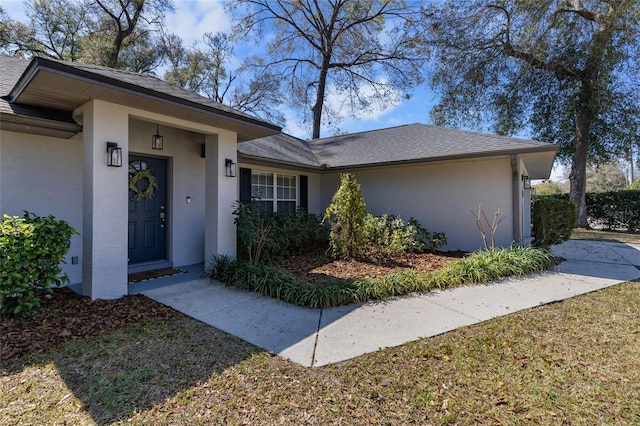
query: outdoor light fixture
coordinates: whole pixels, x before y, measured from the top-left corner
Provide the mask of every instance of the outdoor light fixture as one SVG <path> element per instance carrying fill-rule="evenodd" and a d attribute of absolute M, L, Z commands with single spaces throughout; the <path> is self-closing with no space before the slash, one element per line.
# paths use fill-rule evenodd
<path fill-rule="evenodd" d="M 226 176 L 229 177 L 236 177 L 236 163 L 232 161 L 234 160 L 229 159 L 225 159 Z"/>
<path fill-rule="evenodd" d="M 531 189 L 531 184 L 529 176 L 525 175 L 522 175 L 522 177 L 523 185 L 524 189 Z"/>
<path fill-rule="evenodd" d="M 152 136 L 152 149 L 157 150 L 163 150 L 163 136 L 159 134 L 159 126 L 157 123 L 157 127 L 156 134 Z"/>
<path fill-rule="evenodd" d="M 111 142 L 107 142 L 107 165 L 113 167 L 122 167 L 122 148 L 118 147 L 117 143 Z"/>

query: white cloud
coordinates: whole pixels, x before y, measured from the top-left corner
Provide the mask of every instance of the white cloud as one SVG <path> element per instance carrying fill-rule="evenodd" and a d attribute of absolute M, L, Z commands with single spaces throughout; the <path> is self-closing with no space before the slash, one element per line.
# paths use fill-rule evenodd
<path fill-rule="evenodd" d="M 178 35 L 183 41 L 185 46 L 191 46 L 194 41 L 201 41 L 204 33 L 209 32 L 214 33 L 220 31 L 225 32 L 229 32 L 231 28 L 230 22 L 225 14 L 222 2 L 217 0 L 179 0 L 174 2 L 175 8 L 175 12 L 167 15 L 166 19 L 167 23 L 167 30 Z"/>

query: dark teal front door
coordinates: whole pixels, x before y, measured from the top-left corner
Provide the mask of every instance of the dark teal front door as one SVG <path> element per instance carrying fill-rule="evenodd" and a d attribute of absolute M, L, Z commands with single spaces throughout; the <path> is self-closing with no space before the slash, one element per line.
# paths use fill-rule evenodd
<path fill-rule="evenodd" d="M 163 260 L 167 259 L 166 236 L 167 227 L 166 192 L 166 159 L 151 158 L 129 155 L 129 185 L 128 256 L 130 265 Z"/>

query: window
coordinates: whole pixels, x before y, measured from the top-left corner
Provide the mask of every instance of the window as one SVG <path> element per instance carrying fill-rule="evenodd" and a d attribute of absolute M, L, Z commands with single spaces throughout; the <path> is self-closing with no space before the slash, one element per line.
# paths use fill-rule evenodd
<path fill-rule="evenodd" d="M 257 199 L 262 213 L 281 212 L 295 212 L 297 204 L 297 178 L 293 175 L 289 175 L 258 171 L 251 171 L 251 196 Z"/>

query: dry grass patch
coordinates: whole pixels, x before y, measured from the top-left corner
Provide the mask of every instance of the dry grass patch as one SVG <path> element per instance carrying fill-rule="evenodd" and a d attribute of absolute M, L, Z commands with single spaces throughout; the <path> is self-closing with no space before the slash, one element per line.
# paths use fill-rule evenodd
<path fill-rule="evenodd" d="M 577 228 L 572 231 L 571 239 L 582 240 L 609 241 L 614 241 L 623 243 L 640 244 L 640 233 L 635 233 L 611 231 L 591 230 Z"/>
<path fill-rule="evenodd" d="M 640 424 L 640 306 L 640 282 L 630 282 L 550 305 L 521 312 L 326 367 L 310 369 L 297 366 L 179 314 L 134 324 L 98 336 L 65 343 L 40 354 L 26 355 L 3 365 L 0 385 L 0 424 L 147 424 L 151 425 L 238 424 L 501 424 Z"/>

